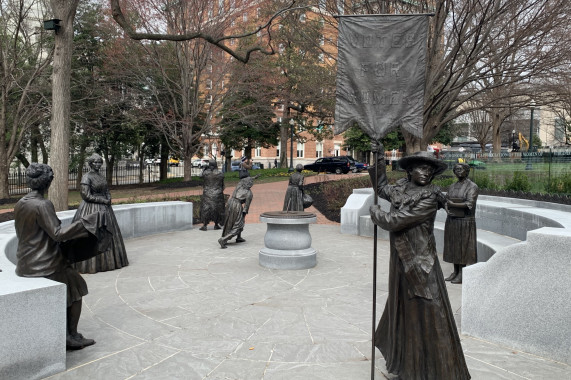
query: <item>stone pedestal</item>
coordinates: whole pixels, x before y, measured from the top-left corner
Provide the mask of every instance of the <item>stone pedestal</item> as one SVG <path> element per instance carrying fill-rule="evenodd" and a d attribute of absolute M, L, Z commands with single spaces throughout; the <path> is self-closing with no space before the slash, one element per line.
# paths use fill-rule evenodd
<path fill-rule="evenodd" d="M 286 270 L 299 269 L 306 269 L 314 267 L 316 263 L 317 251 L 311 247 L 312 240 L 309 230 L 309 223 L 316 223 L 316 215 L 312 213 L 300 211 L 292 212 L 274 211 L 276 212 L 267 212 L 260 215 L 260 221 L 267 224 L 267 230 L 264 239 L 265 247 L 259 251 L 259 264 L 270 269 L 282 269 Z"/>

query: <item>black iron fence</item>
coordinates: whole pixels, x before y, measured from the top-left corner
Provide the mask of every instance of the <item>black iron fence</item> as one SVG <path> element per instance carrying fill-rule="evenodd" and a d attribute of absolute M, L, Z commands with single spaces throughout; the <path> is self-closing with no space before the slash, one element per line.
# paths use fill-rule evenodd
<path fill-rule="evenodd" d="M 130 164 L 128 165 L 119 165 L 114 167 L 113 171 L 111 185 L 125 185 L 158 182 L 160 174 L 159 166 L 154 164 L 146 165 L 141 169 L 137 164 Z M 25 175 L 25 169 L 20 168 L 9 173 L 9 191 L 10 195 L 14 195 L 25 194 L 31 190 L 27 185 Z M 77 190 L 78 175 L 80 178 L 90 170 L 85 166 L 80 174 L 77 170 L 70 171 L 68 178 L 70 190 Z M 181 164 L 177 166 L 168 166 L 167 171 L 167 178 L 180 178 L 184 177 L 184 166 Z M 192 167 L 192 175 L 200 175 L 202 170 L 200 167 Z M 106 176 L 106 168 L 102 167 L 100 171 L 102 175 Z"/>

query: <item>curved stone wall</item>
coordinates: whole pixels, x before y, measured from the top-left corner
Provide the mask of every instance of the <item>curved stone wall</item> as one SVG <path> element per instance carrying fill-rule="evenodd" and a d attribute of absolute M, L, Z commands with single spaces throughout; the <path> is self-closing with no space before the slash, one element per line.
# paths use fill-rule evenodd
<path fill-rule="evenodd" d="M 0 341 L 0 379 L 40 379 L 65 370 L 66 356 L 65 339 L 66 285 L 42 278 L 22 278 L 15 274 L 17 242 L 13 221 L 0 223 L 0 309 L 0 330 L 2 334 Z M 124 239 L 128 239 L 147 235 L 191 229 L 192 225 L 193 205 L 189 202 L 156 202 L 113 206 L 114 211 Z M 63 225 L 69 224 L 76 212 L 71 210 L 57 213 Z"/>

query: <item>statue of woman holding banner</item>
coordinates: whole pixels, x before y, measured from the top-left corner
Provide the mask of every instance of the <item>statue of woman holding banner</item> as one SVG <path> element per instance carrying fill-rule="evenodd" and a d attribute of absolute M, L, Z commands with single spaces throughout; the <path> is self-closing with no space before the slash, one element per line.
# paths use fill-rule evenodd
<path fill-rule="evenodd" d="M 445 171 L 446 164 L 423 152 L 399 159 L 399 166 L 406 170 L 408 177 L 397 181 L 395 185 L 388 185 L 383 154 L 377 163 L 379 169 L 377 185 L 379 196 L 391 202 L 390 212 L 385 212 L 378 206 L 371 206 L 370 215 L 375 224 L 390 232 L 389 292 L 384 311 L 375 333 L 374 342 L 385 358 L 387 370 L 403 379 L 422 379 L 459 380 L 470 379 L 437 254 L 433 228 L 437 210 L 445 205 L 446 201 L 439 188 L 431 183 L 434 176 Z M 382 148 L 373 143 L 373 152 Z M 375 167 L 368 170 L 373 179 Z"/>

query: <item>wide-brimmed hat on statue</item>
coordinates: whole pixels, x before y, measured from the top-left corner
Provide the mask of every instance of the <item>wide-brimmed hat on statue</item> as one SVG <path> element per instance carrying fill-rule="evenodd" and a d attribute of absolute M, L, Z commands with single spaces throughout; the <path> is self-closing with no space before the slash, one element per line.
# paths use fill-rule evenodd
<path fill-rule="evenodd" d="M 407 170 L 415 165 L 422 164 L 429 164 L 435 168 L 434 175 L 438 175 L 445 171 L 448 167 L 446 163 L 442 161 L 435 158 L 433 153 L 429 152 L 421 151 L 405 157 L 401 158 L 398 162 L 399 167 Z"/>

